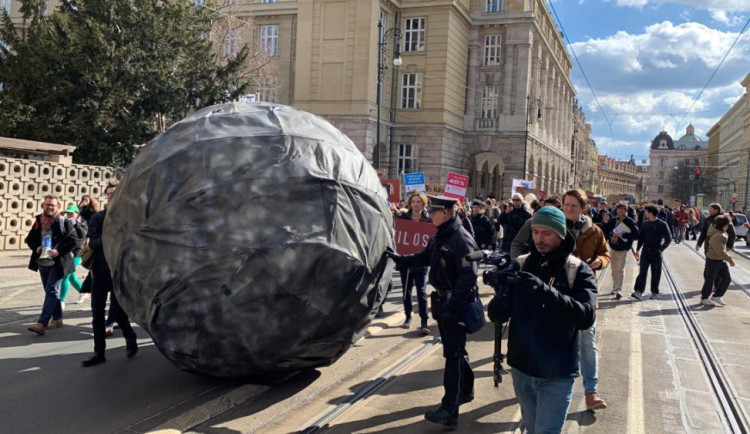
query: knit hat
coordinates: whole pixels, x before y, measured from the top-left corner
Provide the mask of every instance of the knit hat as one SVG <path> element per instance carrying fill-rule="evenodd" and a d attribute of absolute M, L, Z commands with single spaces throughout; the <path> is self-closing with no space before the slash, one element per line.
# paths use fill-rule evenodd
<path fill-rule="evenodd" d="M 512 195 L 512 199 L 518 199 L 522 201 L 524 200 L 522 194 L 517 192 Z"/>
<path fill-rule="evenodd" d="M 553 206 L 546 206 L 537 210 L 532 218 L 531 225 L 532 227 L 539 226 L 552 230 L 563 239 L 565 239 L 566 233 L 566 221 L 565 216 L 561 210 Z"/>

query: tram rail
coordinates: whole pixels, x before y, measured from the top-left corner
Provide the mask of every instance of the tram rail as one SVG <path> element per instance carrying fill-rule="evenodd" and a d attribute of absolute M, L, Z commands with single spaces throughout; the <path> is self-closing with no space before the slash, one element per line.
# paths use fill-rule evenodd
<path fill-rule="evenodd" d="M 746 295 L 750 298 L 750 290 L 744 285 L 732 278 L 731 283 L 735 288 L 740 290 Z M 687 246 L 685 246 L 696 254 L 705 261 L 706 257 L 703 253 Z M 746 259 L 750 260 L 750 256 L 749 256 L 738 251 L 734 251 L 732 252 Z"/>
<path fill-rule="evenodd" d="M 739 395 L 730 381 L 726 372 L 715 355 L 716 354 L 698 320 L 692 311 L 685 296 L 679 287 L 669 268 L 665 262 L 663 269 L 665 280 L 672 294 L 680 315 L 686 327 L 699 354 L 700 359 L 708 376 L 712 388 L 718 401 L 721 419 L 728 432 L 739 434 L 750 434 L 750 419 L 739 399 Z"/>

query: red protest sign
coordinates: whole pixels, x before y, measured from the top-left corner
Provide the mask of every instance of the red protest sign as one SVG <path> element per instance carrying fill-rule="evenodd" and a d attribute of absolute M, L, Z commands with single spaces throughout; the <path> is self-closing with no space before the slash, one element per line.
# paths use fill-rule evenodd
<path fill-rule="evenodd" d="M 395 245 L 397 253 L 404 255 L 412 254 L 420 252 L 427 246 L 429 240 L 436 233 L 437 229 L 432 223 L 426 223 L 404 219 L 395 219 Z"/>
<path fill-rule="evenodd" d="M 469 180 L 468 176 L 461 175 L 453 173 L 448 173 L 445 186 L 445 191 L 444 195 L 452 198 L 461 199 L 466 196 L 466 192 L 468 185 Z"/>
<path fill-rule="evenodd" d="M 397 179 L 380 179 L 381 183 L 386 190 L 388 194 L 388 200 L 393 203 L 398 203 L 400 200 L 400 181 Z"/>

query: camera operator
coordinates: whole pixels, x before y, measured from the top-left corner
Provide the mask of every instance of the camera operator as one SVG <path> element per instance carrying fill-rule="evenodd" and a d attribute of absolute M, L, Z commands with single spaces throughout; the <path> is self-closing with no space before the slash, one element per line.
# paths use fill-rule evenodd
<path fill-rule="evenodd" d="M 475 296 L 477 289 L 477 264 L 466 260 L 465 257 L 478 249 L 472 235 L 467 232 L 457 214 L 457 204 L 455 199 L 442 196 L 430 196 L 429 217 L 438 229 L 436 234 L 429 242 L 424 251 L 413 255 L 405 256 L 398 255 L 391 251 L 384 252 L 402 268 L 430 266 L 429 283 L 437 290 L 431 294 L 433 317 L 437 320 L 443 346 L 443 355 L 446 360 L 443 380 L 445 392 L 439 409 L 425 413 L 426 420 L 452 427 L 457 426 L 459 406 L 474 399 L 474 375 L 470 366 L 466 350 L 465 309 Z"/>
<path fill-rule="evenodd" d="M 497 294 L 490 303 L 488 310 L 491 321 L 500 324 L 510 319 L 507 360 L 512 369 L 513 386 L 520 405 L 524 423 L 529 434 L 561 431 L 570 405 L 574 380 L 579 374 L 579 349 L 581 334 L 577 331 L 589 328 L 595 321 L 596 280 L 590 266 L 572 255 L 575 248 L 575 239 L 567 229 L 565 216 L 561 210 L 550 206 L 539 209 L 532 219 L 532 242 L 530 255 L 518 257 L 524 263 L 517 274 L 506 273 L 504 283 L 506 289 L 496 288 Z"/>

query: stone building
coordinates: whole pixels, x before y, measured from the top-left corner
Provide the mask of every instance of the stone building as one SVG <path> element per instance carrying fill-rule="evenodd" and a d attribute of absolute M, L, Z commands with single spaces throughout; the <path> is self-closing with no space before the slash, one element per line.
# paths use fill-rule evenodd
<path fill-rule="evenodd" d="M 263 0 L 252 1 L 196 0 L 195 4 L 216 9 L 233 24 L 224 28 L 216 46 L 221 57 L 233 57 L 244 43 L 271 58 L 268 76 L 261 76 L 255 93 L 247 98 L 287 104 L 325 117 L 349 136 L 372 163 L 391 179 L 405 172 L 423 171 L 429 182 L 444 182 L 448 171 L 470 175 L 468 195 L 492 193 L 509 196 L 513 178 L 534 180 L 538 189 L 558 192 L 576 183 L 573 142 L 575 90 L 569 78 L 572 65 L 558 28 L 544 0 L 457 0 L 445 3 L 425 0 L 402 2 L 383 1 Z M 17 1 L 10 0 L 11 15 L 17 24 L 21 24 Z M 402 64 L 394 66 L 396 51 L 400 52 Z M 51 11 L 60 2 L 52 0 L 48 5 Z M 380 99 L 377 90 L 379 77 L 381 85 Z"/>
<path fill-rule="evenodd" d="M 572 166 L 571 187 L 576 187 L 581 188 L 590 193 L 595 193 L 595 181 L 598 165 L 598 155 L 595 143 L 592 138 L 592 134 L 591 125 L 585 122 L 585 115 L 582 108 L 578 107 L 574 113 L 574 125 L 571 149 Z"/>
<path fill-rule="evenodd" d="M 740 82 L 746 91 L 730 109 L 707 133 L 709 139 L 708 166 L 707 173 L 716 178 L 717 187 L 713 195 L 706 199 L 719 202 L 727 208 L 732 209 L 732 198 L 736 198 L 734 209 L 748 210 L 748 195 L 750 180 L 750 166 L 748 162 L 750 155 L 750 96 L 750 73 Z"/>
<path fill-rule="evenodd" d="M 598 184 L 598 193 L 605 197 L 620 194 L 630 195 L 635 198 L 637 190 L 637 174 L 638 170 L 634 160 L 620 161 L 608 156 L 604 155 L 598 157 L 599 167 L 597 172 Z"/>
<path fill-rule="evenodd" d="M 544 0 L 461 0 L 445 3 L 420 0 L 406 2 L 298 0 L 274 3 L 244 2 L 235 11 L 237 19 L 252 20 L 253 29 L 244 40 L 232 38 L 236 43 L 247 43 L 265 50 L 276 58 L 278 78 L 265 89 L 259 89 L 257 96 L 321 115 L 345 132 L 374 164 L 391 178 L 410 171 L 424 171 L 428 182 L 443 182 L 448 171 L 470 175 L 469 195 L 491 193 L 509 195 L 513 178 L 532 180 L 544 191 L 561 191 L 573 183 L 572 138 L 575 90 L 570 80 L 571 61 Z M 400 34 L 398 48 L 402 61 L 399 67 L 393 65 L 395 54 L 394 34 Z M 382 69 L 382 98 L 378 106 L 377 81 Z M 383 47 L 381 64 L 385 69 L 378 68 L 379 47 Z M 380 134 L 376 133 L 380 110 Z"/>
<path fill-rule="evenodd" d="M 679 167 L 687 167 L 694 170 L 705 168 L 708 149 L 708 142 L 701 140 L 695 133 L 694 128 L 692 124 L 686 126 L 686 133 L 676 143 L 666 131 L 662 131 L 652 140 L 649 154 L 650 164 L 648 184 L 648 200 L 653 201 L 661 199 L 665 202 L 675 196 L 673 190 Z"/>

